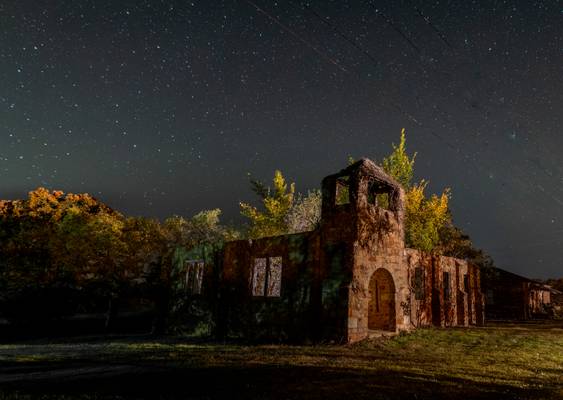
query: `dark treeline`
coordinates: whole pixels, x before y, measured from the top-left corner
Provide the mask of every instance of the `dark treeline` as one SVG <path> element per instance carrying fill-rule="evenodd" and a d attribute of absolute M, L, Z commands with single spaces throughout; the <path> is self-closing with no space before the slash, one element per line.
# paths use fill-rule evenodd
<path fill-rule="evenodd" d="M 136 298 L 138 304 L 147 304 L 151 310 L 152 330 L 157 334 L 166 329 L 165 321 L 172 301 L 171 284 L 177 249 L 218 244 L 237 234 L 219 224 L 219 210 L 204 211 L 189 219 L 174 217 L 161 221 L 139 217 L 125 217 L 87 194 L 69 194 L 40 188 L 29 193 L 28 200 L 0 201 L 0 314 L 10 324 L 40 331 L 62 322 L 65 317 L 78 314 L 103 314 L 103 329 L 112 331 L 120 308 L 126 300 Z"/>
<path fill-rule="evenodd" d="M 259 206 L 241 203 L 241 212 L 249 224 L 235 228 L 223 226 L 219 220 L 221 211 L 217 209 L 203 211 L 190 218 L 175 216 L 162 222 L 152 219 L 125 216 L 87 194 L 73 194 L 39 188 L 31 192 L 26 200 L 0 201 L 0 317 L 12 325 L 40 332 L 43 328 L 61 325 L 66 317 L 83 314 L 103 316 L 100 326 L 106 331 L 114 330 L 117 315 L 134 299 L 137 310 L 147 308 L 150 322 L 145 328 L 161 334 L 181 321 L 184 309 L 192 307 L 188 300 L 174 295 L 187 259 L 210 259 L 226 240 L 278 235 L 315 229 L 319 225 L 322 196 L 318 189 L 304 194 L 296 193 L 294 183 L 288 184 L 280 171 L 276 171 L 271 186 L 251 179 L 250 183 L 259 200 Z M 413 182 L 415 155 L 407 155 L 404 129 L 399 143 L 382 162 L 384 170 L 402 184 L 406 191 L 405 237 L 407 246 L 433 253 L 467 259 L 483 267 L 493 266 L 493 262 L 484 252 L 474 247 L 469 237 L 453 224 L 449 206 L 451 194 L 448 188 L 440 195 L 425 196 L 426 181 Z"/>

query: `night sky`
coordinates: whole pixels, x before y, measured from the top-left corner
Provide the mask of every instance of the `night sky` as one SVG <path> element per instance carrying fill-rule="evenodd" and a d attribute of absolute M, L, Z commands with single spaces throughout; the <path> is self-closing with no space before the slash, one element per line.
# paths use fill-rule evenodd
<path fill-rule="evenodd" d="M 233 0 L 177 1 L 60 1 L 0 0 L 0 198 L 21 198 L 38 185 L 71 192 L 88 192 L 126 214 L 164 217 L 176 214 L 189 216 L 202 209 L 221 207 L 224 221 L 238 221 L 238 202 L 253 200 L 246 174 L 268 181 L 277 167 L 304 192 L 319 186 L 321 178 L 346 166 L 348 156 L 382 159 L 405 126 L 409 151 L 417 151 L 416 177 L 430 179 L 430 192 L 451 186 L 454 221 L 494 258 L 500 267 L 532 277 L 563 276 L 563 3 L 559 1 L 298 1 Z"/>

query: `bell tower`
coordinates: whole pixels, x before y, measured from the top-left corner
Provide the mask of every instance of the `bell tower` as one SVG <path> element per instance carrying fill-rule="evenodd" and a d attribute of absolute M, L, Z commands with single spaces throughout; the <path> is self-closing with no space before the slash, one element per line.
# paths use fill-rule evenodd
<path fill-rule="evenodd" d="M 362 159 L 337 173 L 326 177 L 322 183 L 322 206 L 320 232 L 321 254 L 321 273 L 323 278 L 322 299 L 324 310 L 329 310 L 330 322 L 339 328 L 338 334 L 352 342 L 369 336 L 375 328 L 390 331 L 404 328 L 411 323 L 400 308 L 408 296 L 408 273 L 405 261 L 404 242 L 404 191 L 400 184 L 369 159 Z"/>

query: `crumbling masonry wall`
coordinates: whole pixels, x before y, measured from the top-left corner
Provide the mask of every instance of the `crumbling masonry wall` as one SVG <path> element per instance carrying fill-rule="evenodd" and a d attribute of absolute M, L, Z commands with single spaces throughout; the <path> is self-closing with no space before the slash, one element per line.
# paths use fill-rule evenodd
<path fill-rule="evenodd" d="M 428 326 L 432 325 L 442 327 L 478 325 L 483 325 L 483 316 L 484 298 L 480 289 L 480 269 L 464 260 L 442 256 L 435 256 L 413 249 L 406 249 L 406 263 L 408 267 L 411 285 L 411 321 L 415 327 Z M 420 269 L 418 276 L 422 275 L 422 296 L 417 296 L 417 292 L 420 285 L 416 282 L 417 274 L 416 269 Z M 449 280 L 449 284 L 444 280 L 446 276 Z"/>
<path fill-rule="evenodd" d="M 499 268 L 488 268 L 483 275 L 483 291 L 486 296 L 486 318 L 492 320 L 498 319 L 503 320 L 508 320 L 512 319 L 525 320 L 533 318 L 545 318 L 549 316 L 551 304 L 551 295 L 552 289 L 545 285 L 527 278 Z"/>

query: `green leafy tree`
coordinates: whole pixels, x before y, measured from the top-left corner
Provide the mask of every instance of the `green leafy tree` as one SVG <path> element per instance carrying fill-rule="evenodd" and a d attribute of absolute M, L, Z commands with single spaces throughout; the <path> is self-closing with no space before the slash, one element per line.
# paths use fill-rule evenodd
<path fill-rule="evenodd" d="M 50 192 L 42 187 L 30 192 L 28 200 L 4 202 L 0 208 L 0 257 L 3 261 L 0 271 L 1 300 L 12 304 L 4 309 L 14 310 L 13 317 L 17 320 L 39 321 L 71 312 L 78 306 L 74 296 L 96 279 L 105 284 L 120 273 L 124 247 L 120 239 L 122 216 L 88 195 L 65 194 L 60 191 Z"/>
<path fill-rule="evenodd" d="M 383 169 L 398 181 L 403 187 L 406 193 L 405 206 L 405 240 L 407 246 L 429 252 L 436 251 L 440 252 L 441 238 L 440 234 L 451 222 L 451 215 L 449 211 L 449 201 L 451 194 L 450 189 L 445 189 L 441 195 L 433 195 L 427 198 L 424 192 L 427 186 L 427 182 L 423 180 L 413 185 L 414 167 L 416 153 L 411 156 L 407 154 L 405 128 L 401 132 L 400 142 L 398 146 L 393 144 L 391 154 L 383 159 Z"/>
<path fill-rule="evenodd" d="M 203 211 L 188 219 L 178 217 L 170 218 L 163 224 L 156 220 L 139 217 L 125 217 L 87 194 L 75 194 L 38 188 L 30 193 L 28 199 L 19 201 L 0 201 L 0 312 L 6 310 L 4 316 L 14 321 L 37 323 L 76 312 L 82 300 L 95 310 L 106 307 L 106 327 L 110 330 L 117 316 L 119 305 L 124 298 L 132 295 L 153 299 L 157 305 L 156 332 L 162 333 L 169 308 L 170 288 L 174 254 L 179 246 L 191 249 L 200 247 L 209 249 L 218 248 L 223 241 L 237 237 L 237 232 L 221 225 L 219 221 L 220 209 Z"/>
<path fill-rule="evenodd" d="M 383 159 L 383 167 L 386 172 L 392 176 L 407 190 L 411 187 L 411 185 L 414 173 L 414 165 L 416 156 L 415 152 L 411 158 L 407 153 L 406 148 L 406 138 L 405 129 L 403 128 L 401 132 L 400 142 L 398 146 L 392 144 L 393 151 L 389 156 Z"/>
<path fill-rule="evenodd" d="M 449 197 L 449 189 L 447 189 L 439 196 L 434 194 L 428 198 L 423 194 L 427 184 L 424 180 L 419 183 L 409 188 L 406 193 L 405 216 L 405 241 L 407 246 L 426 251 L 431 252 L 438 249 L 441 242 L 440 232 L 451 221 L 448 207 Z"/>
<path fill-rule="evenodd" d="M 276 170 L 274 175 L 272 188 L 266 186 L 259 181 L 251 180 L 252 189 L 260 198 L 262 205 L 262 210 L 243 202 L 240 203 L 241 214 L 249 219 L 249 229 L 248 233 L 250 237 L 255 238 L 284 234 L 288 232 L 287 216 L 293 204 L 295 189 L 294 183 L 288 185 L 285 180 L 281 171 Z"/>
<path fill-rule="evenodd" d="M 210 210 L 204 210 L 187 219 L 180 216 L 174 216 L 165 220 L 164 227 L 169 245 L 173 248 L 180 247 L 191 249 L 204 245 L 215 245 L 220 247 L 224 241 L 238 239 L 240 236 L 239 232 L 232 228 L 225 226 L 220 223 L 220 216 L 222 212 L 219 208 Z"/>
<path fill-rule="evenodd" d="M 451 213 L 449 209 L 449 201 L 452 193 L 448 187 L 439 195 L 434 194 L 428 197 L 424 193 L 427 186 L 427 181 L 423 180 L 413 185 L 414 167 L 416 152 L 412 157 L 408 155 L 406 147 L 406 139 L 405 130 L 402 128 L 399 146 L 393 145 L 393 152 L 383 160 L 383 169 L 403 185 L 406 194 L 405 215 L 405 237 L 406 245 L 413 248 L 459 258 L 468 259 L 486 271 L 491 270 L 494 265 L 493 259 L 482 250 L 475 248 L 469 236 L 453 224 Z"/>
<path fill-rule="evenodd" d="M 322 201 L 322 194 L 320 190 L 316 189 L 308 192 L 306 196 L 301 193 L 297 194 L 296 198 L 286 217 L 286 222 L 289 233 L 295 233 L 315 230 L 320 224 Z"/>
<path fill-rule="evenodd" d="M 451 222 L 444 225 L 440 232 L 440 252 L 445 255 L 462 259 L 479 260 L 481 264 L 485 265 L 485 256 L 482 251 L 474 247 L 470 237 L 459 228 L 455 226 Z"/>

